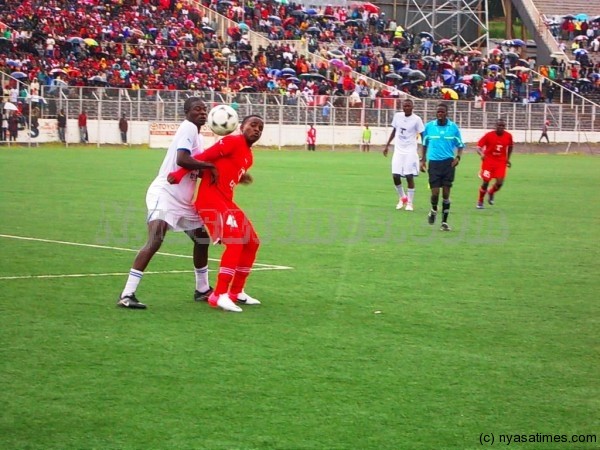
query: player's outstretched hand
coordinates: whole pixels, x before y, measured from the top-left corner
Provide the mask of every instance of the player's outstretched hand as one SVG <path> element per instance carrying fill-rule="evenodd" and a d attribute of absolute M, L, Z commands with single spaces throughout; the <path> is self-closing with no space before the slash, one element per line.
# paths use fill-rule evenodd
<path fill-rule="evenodd" d="M 388 153 L 388 146 L 386 145 L 383 151 L 383 156 L 387 157 Z"/>
<path fill-rule="evenodd" d="M 427 172 L 426 171 L 426 163 L 424 160 L 422 163 L 421 161 L 420 167 L 420 171 L 423 173 Z"/>
<path fill-rule="evenodd" d="M 172 172 L 167 175 L 167 181 L 171 184 L 179 184 L 180 180 L 179 178 L 175 176 L 173 172 Z"/>
<path fill-rule="evenodd" d="M 207 169 L 210 171 L 211 180 L 211 184 L 216 184 L 218 180 L 218 170 L 215 168 L 217 167 L 212 166 Z"/>
<path fill-rule="evenodd" d="M 512 165 L 510 161 L 507 161 L 507 164 L 506 164 L 508 168 L 511 168 Z"/>
<path fill-rule="evenodd" d="M 246 172 L 241 177 L 239 183 L 240 181 L 240 184 L 248 185 L 252 183 L 253 182 L 253 178 L 251 174 Z"/>

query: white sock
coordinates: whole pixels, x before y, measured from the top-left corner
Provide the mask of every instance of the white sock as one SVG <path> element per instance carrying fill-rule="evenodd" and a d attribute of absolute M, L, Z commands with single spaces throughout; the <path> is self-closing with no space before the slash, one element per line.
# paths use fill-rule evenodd
<path fill-rule="evenodd" d="M 402 185 L 397 185 L 396 188 L 398 194 L 400 198 L 406 197 L 405 196 L 404 190 Z"/>
<path fill-rule="evenodd" d="M 414 195 L 415 191 L 414 187 L 413 189 L 409 188 L 407 191 L 408 203 L 411 204 L 413 203 Z"/>
<path fill-rule="evenodd" d="M 210 287 L 208 277 L 208 266 L 200 268 L 195 268 L 196 290 L 200 292 L 206 292 Z"/>
<path fill-rule="evenodd" d="M 127 295 L 130 295 L 136 292 L 136 290 L 141 280 L 143 275 L 143 271 L 139 271 L 134 269 L 130 269 L 129 275 L 124 289 L 121 295 L 121 299 L 122 298 Z"/>

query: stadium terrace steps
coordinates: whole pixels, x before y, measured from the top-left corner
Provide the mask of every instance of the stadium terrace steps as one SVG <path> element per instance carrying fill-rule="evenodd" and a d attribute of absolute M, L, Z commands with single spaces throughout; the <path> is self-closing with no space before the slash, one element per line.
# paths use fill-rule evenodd
<path fill-rule="evenodd" d="M 600 2 L 595 1 L 577 0 L 533 0 L 539 12 L 548 16 L 562 16 L 570 14 L 576 15 L 580 13 L 584 13 L 591 17 L 600 15 Z M 523 0 L 513 0 L 513 3 L 520 2 Z"/>

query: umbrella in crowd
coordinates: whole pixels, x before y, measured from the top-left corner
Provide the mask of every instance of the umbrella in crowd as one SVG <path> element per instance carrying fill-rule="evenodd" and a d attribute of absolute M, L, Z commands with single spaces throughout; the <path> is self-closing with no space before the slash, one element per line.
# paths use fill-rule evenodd
<path fill-rule="evenodd" d="M 299 76 L 300 79 L 324 80 L 326 80 L 326 78 L 322 75 L 318 73 L 304 73 Z"/>
<path fill-rule="evenodd" d="M 402 76 L 398 74 L 394 73 L 388 73 L 385 78 L 398 80 L 402 79 Z"/>
<path fill-rule="evenodd" d="M 72 43 L 70 44 L 78 45 L 84 42 L 83 38 L 76 36 L 72 37 L 67 38 L 67 42 Z"/>
<path fill-rule="evenodd" d="M 575 20 L 580 21 L 587 21 L 588 19 L 588 15 L 583 13 L 582 13 L 575 15 Z"/>
<path fill-rule="evenodd" d="M 281 74 L 285 76 L 294 76 L 296 75 L 296 71 L 294 69 L 290 68 L 285 68 L 281 70 Z"/>
<path fill-rule="evenodd" d="M 369 2 L 364 2 L 366 3 L 362 3 L 361 7 L 366 11 L 372 14 L 379 14 L 380 9 L 379 8 L 379 7 Z"/>
<path fill-rule="evenodd" d="M 9 111 L 17 111 L 18 109 L 16 105 L 10 102 L 6 102 L 4 105 L 3 109 Z"/>
<path fill-rule="evenodd" d="M 508 58 L 512 58 L 517 59 L 519 58 L 519 55 L 516 53 L 512 52 L 508 52 L 504 55 Z"/>
<path fill-rule="evenodd" d="M 414 79 L 420 79 L 425 80 L 427 77 L 425 73 L 419 70 L 412 70 L 407 74 L 409 78 Z"/>
<path fill-rule="evenodd" d="M 334 59 L 329 60 L 330 65 L 331 65 L 337 68 L 340 68 L 346 64 L 342 61 L 342 60 L 334 58 Z"/>
<path fill-rule="evenodd" d="M 313 34 L 319 34 L 321 33 L 321 29 L 315 26 L 314 26 L 307 28 L 307 32 Z"/>
<path fill-rule="evenodd" d="M 268 16 L 268 19 L 273 22 L 278 24 L 281 23 L 281 18 L 278 16 L 270 15 L 272 16 Z"/>
<path fill-rule="evenodd" d="M 574 56 L 575 55 L 583 55 L 588 53 L 588 51 L 586 49 L 580 48 L 573 51 Z"/>
<path fill-rule="evenodd" d="M 588 40 L 588 37 L 585 35 L 579 35 L 575 37 L 576 42 L 577 41 Z"/>
<path fill-rule="evenodd" d="M 488 66 L 488 69 L 494 71 L 498 71 L 500 70 L 500 66 L 496 64 L 492 64 Z"/>
<path fill-rule="evenodd" d="M 343 52 L 339 50 L 335 49 L 327 51 L 329 52 L 326 53 L 333 58 L 345 58 L 345 56 Z"/>
<path fill-rule="evenodd" d="M 90 38 L 86 38 L 85 40 L 84 38 L 84 43 L 89 46 L 97 46 L 99 45 L 97 41 L 94 39 Z"/>
<path fill-rule="evenodd" d="M 67 71 L 66 71 L 63 69 L 59 68 L 55 68 L 50 71 L 50 74 L 54 76 L 59 75 L 68 75 Z"/>
<path fill-rule="evenodd" d="M 437 42 L 441 45 L 452 45 L 453 43 L 454 42 L 449 39 L 446 38 L 442 39 L 441 39 Z"/>
<path fill-rule="evenodd" d="M 442 88 L 441 91 L 444 94 L 448 94 L 452 100 L 458 100 L 459 96 L 457 92 L 452 89 L 448 88 Z"/>
<path fill-rule="evenodd" d="M 456 79 L 456 74 L 454 70 L 452 69 L 444 69 L 442 73 L 442 77 L 444 81 L 444 83 L 450 85 L 455 83 Z"/>
<path fill-rule="evenodd" d="M 495 48 L 491 50 L 490 49 L 489 53 L 494 56 L 497 56 L 503 54 L 502 50 L 498 48 Z"/>
<path fill-rule="evenodd" d="M 20 71 L 15 71 L 10 74 L 11 77 L 18 79 L 23 79 L 28 77 L 29 76 L 25 73 Z"/>
<path fill-rule="evenodd" d="M 427 37 L 434 41 L 434 37 L 431 33 L 427 32 L 421 32 L 417 35 L 420 37 Z"/>

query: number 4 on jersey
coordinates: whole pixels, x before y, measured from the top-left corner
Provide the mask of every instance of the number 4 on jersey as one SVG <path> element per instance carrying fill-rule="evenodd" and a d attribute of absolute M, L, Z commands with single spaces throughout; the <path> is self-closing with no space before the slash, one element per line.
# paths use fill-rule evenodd
<path fill-rule="evenodd" d="M 237 228 L 238 226 L 236 221 L 233 215 L 229 214 L 227 217 L 226 221 L 226 225 L 227 225 L 232 228 Z"/>

